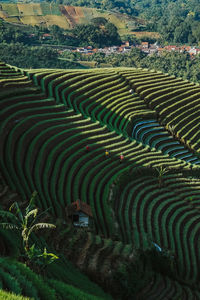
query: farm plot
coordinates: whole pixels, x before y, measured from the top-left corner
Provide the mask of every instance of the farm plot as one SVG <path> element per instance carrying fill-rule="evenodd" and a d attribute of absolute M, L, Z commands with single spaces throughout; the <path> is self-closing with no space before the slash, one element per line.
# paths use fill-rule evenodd
<path fill-rule="evenodd" d="M 44 18 L 45 21 L 47 26 L 49 27 L 50 26 L 56 25 L 65 29 L 68 29 L 69 27 L 69 23 L 67 19 L 63 16 L 55 15 L 45 15 Z"/>
<path fill-rule="evenodd" d="M 155 160 L 154 165 L 158 164 L 163 160 L 168 165 L 178 165 L 182 163 L 164 157 L 159 153 L 148 153 L 148 149 L 142 149 L 142 145 L 122 140 L 120 144 L 120 138 L 115 137 L 115 133 L 111 133 L 105 128 L 101 128 L 97 123 L 89 124 L 88 130 L 86 125 L 74 124 L 74 130 L 72 131 L 71 124 L 68 130 L 66 122 L 55 121 L 55 116 L 63 115 L 64 120 L 70 120 L 65 113 L 63 106 L 54 106 L 51 99 L 21 102 L 21 99 L 15 99 L 15 103 L 6 108 L 1 110 L 1 116 L 6 119 L 2 126 L 7 128 L 9 123 L 14 125 L 4 140 L 3 160 L 11 183 L 15 183 L 20 191 L 28 194 L 35 189 L 39 192 L 42 202 L 43 209 L 51 205 L 56 215 L 60 214 L 63 207 L 70 203 L 65 202 L 70 197 L 71 201 L 76 200 L 77 197 L 87 201 L 94 209 L 97 218 L 97 222 L 99 229 L 109 236 L 111 230 L 111 226 L 105 227 L 110 218 L 108 214 L 109 211 L 106 204 L 99 200 L 108 198 L 109 187 L 108 181 L 112 182 L 118 174 L 128 167 L 128 163 L 137 162 L 137 160 L 142 160 L 144 164 L 148 162 L 151 156 Z M 121 165 L 117 156 L 122 150 L 127 157 L 127 165 Z M 92 144 L 94 148 L 90 153 L 84 153 L 84 148 L 88 143 Z M 112 157 L 106 161 L 104 153 L 106 146 L 112 153 Z M 55 189 L 59 181 L 59 190 Z M 41 121 L 46 117 L 47 121 Z M 31 123 L 33 128 L 29 129 Z M 60 146 L 55 148 L 55 144 Z M 51 118 L 53 118 L 51 127 Z M 36 128 L 39 132 L 36 134 Z M 67 178 L 67 186 L 65 183 Z M 23 182 L 23 189 L 21 182 Z"/>
<path fill-rule="evenodd" d="M 64 217 L 65 208 L 74 201 L 80 199 L 91 206 L 94 219 L 96 233 L 112 238 L 116 236 L 113 211 L 119 227 L 119 238 L 124 243 L 133 243 L 135 247 L 145 250 L 153 242 L 175 254 L 176 275 L 179 280 L 188 280 L 195 285 L 198 281 L 200 257 L 198 253 L 198 238 L 200 229 L 199 212 L 200 179 L 183 176 L 186 170 L 198 170 L 199 158 L 191 151 L 185 148 L 162 127 L 159 113 L 156 109 L 158 102 L 151 109 L 151 101 L 155 103 L 153 93 L 161 94 L 170 81 L 173 86 L 172 95 L 176 92 L 193 93 L 194 86 L 187 83 L 184 88 L 181 81 L 164 74 L 135 69 L 75 70 L 33 70 L 28 72 L 0 63 L 0 134 L 1 138 L 0 151 L 0 166 L 5 180 L 26 199 L 37 189 L 40 199 L 40 206 L 44 209 L 51 207 L 52 215 Z M 169 293 L 177 295 L 180 291 L 177 284 L 173 285 L 167 278 L 159 279 L 154 277 L 155 287 L 149 287 L 150 298 L 165 299 L 166 289 L 174 288 Z M 101 252 L 96 254 L 97 267 L 102 265 L 101 253 L 109 254 L 112 241 L 108 238 Z M 119 188 L 117 197 L 111 199 L 111 193 L 115 188 Z M 137 167 L 142 167 L 148 172 L 134 174 Z M 120 254 L 131 253 L 132 247 L 127 246 Z M 152 88 L 151 98 L 146 102 L 147 95 Z M 184 299 L 192 292 L 186 288 Z M 120 161 L 120 154 L 124 154 L 124 160 Z M 120 179 L 127 175 L 122 185 Z M 140 96 L 140 92 L 148 92 L 144 96 Z M 160 285 L 160 289 L 156 290 L 156 286 Z"/>
<path fill-rule="evenodd" d="M 166 129 L 173 134 L 173 136 L 177 139 L 186 147 L 191 151 L 195 152 L 199 152 L 200 150 L 198 142 L 200 137 L 200 134 L 198 129 L 200 108 L 199 100 L 200 90 L 199 85 L 178 79 L 172 79 L 171 83 L 161 80 L 159 83 L 159 75 L 163 78 L 163 74 L 159 74 L 155 77 L 151 71 L 145 78 L 148 78 L 148 85 L 147 81 L 139 82 L 135 75 L 135 71 L 122 71 L 121 74 L 131 84 L 135 87 L 139 95 L 144 101 L 148 107 L 149 107 L 157 113 L 160 124 L 164 125 Z"/>
<path fill-rule="evenodd" d="M 140 176 L 137 179 L 133 180 L 126 186 L 115 204 L 115 210 L 121 230 L 121 234 L 124 242 L 132 242 L 139 248 L 145 249 L 149 247 L 149 242 L 158 244 L 161 249 L 171 251 L 175 258 L 176 264 L 176 271 L 179 277 L 194 282 L 198 282 L 199 275 L 199 271 L 198 267 L 200 258 L 198 252 L 198 238 L 200 229 L 199 214 L 200 180 L 196 179 L 191 183 L 191 179 L 182 178 L 181 174 L 176 173 L 163 176 L 162 187 L 154 174 L 146 176 Z"/>
<path fill-rule="evenodd" d="M 1 288 L 0 297 L 3 299 L 11 299 L 22 300 L 35 299 L 52 300 L 65 297 L 76 298 L 77 296 L 86 299 L 92 299 L 97 300 L 104 299 L 111 300 L 110 296 L 104 293 L 102 289 L 97 285 L 89 280 L 89 278 L 82 274 L 69 262 L 63 259 L 60 263 L 55 263 L 53 268 L 49 268 L 48 273 L 48 280 L 45 282 L 43 277 L 35 273 L 24 264 L 18 262 L 12 259 L 3 257 L 4 258 L 0 258 L 0 274 Z M 19 296 L 23 293 L 26 297 Z M 10 290 L 10 293 L 5 292 Z"/>
<path fill-rule="evenodd" d="M 38 24 L 44 24 L 45 22 L 45 18 L 42 16 L 21 16 L 20 19 L 21 23 L 25 24 L 26 25 L 30 25 L 34 26 Z"/>
<path fill-rule="evenodd" d="M 113 130 L 126 136 L 131 137 L 153 148 L 160 150 L 165 154 L 182 159 L 192 163 L 199 163 L 198 157 L 182 142 L 176 139 L 172 133 L 159 123 L 159 119 L 155 111 L 149 107 L 141 95 L 143 93 L 150 89 L 157 89 L 170 86 L 175 86 L 179 89 L 186 86 L 193 87 L 193 85 L 185 82 L 172 76 L 155 72 L 149 72 L 146 70 L 141 70 L 133 69 L 124 71 L 120 69 L 115 71 L 105 69 L 104 72 L 95 70 L 76 72 L 67 72 L 57 71 L 47 74 L 46 72 L 33 75 L 33 80 L 37 81 L 42 87 L 44 91 L 48 91 L 49 95 L 56 97 L 57 103 L 61 103 L 74 110 L 86 116 L 98 121 L 102 124 Z M 154 127 L 145 124 L 145 122 L 149 123 L 148 119 L 154 119 Z M 138 126 L 139 133 L 134 133 L 134 126 Z M 39 75 L 40 81 L 36 80 Z"/>
<path fill-rule="evenodd" d="M 18 3 L 17 6 L 19 13 L 20 16 L 41 16 L 42 14 L 42 12 L 41 7 L 39 3 L 31 4 L 26 4 Z"/>
<path fill-rule="evenodd" d="M 87 8 L 76 7 L 70 6 L 64 6 L 64 7 L 66 11 L 66 17 L 68 17 L 72 24 L 73 25 L 78 24 L 89 23 L 89 22 L 91 18 L 91 9 Z"/>
<path fill-rule="evenodd" d="M 142 145 L 134 140 L 130 141 L 122 136 L 108 130 L 106 126 L 102 126 L 97 122 L 91 122 L 90 118 L 84 119 L 82 115 L 77 115 L 72 109 L 67 110 L 63 104 L 56 105 L 53 98 L 42 97 L 39 101 L 37 93 L 31 96 L 31 87 L 26 92 L 27 97 L 25 102 L 20 96 L 13 97 L 12 91 L 8 92 L 1 102 L 1 117 L 3 121 L 1 128 L 2 136 L 2 145 L 1 149 L 2 157 L 1 164 L 4 170 L 5 175 L 12 186 L 16 188 L 26 197 L 34 190 L 38 190 L 42 201 L 42 208 L 52 207 L 55 214 L 59 215 L 67 204 L 79 198 L 91 205 L 96 221 L 97 230 L 108 236 L 112 234 L 112 221 L 109 210 L 107 200 L 109 192 L 109 187 L 119 174 L 131 166 L 136 164 L 153 165 L 158 166 L 163 163 L 169 167 L 188 166 L 184 161 L 173 159 Z M 120 164 L 118 157 L 122 151 L 126 158 L 126 164 Z M 92 151 L 85 154 L 84 149 L 87 144 L 91 144 Z M 110 157 L 106 159 L 104 152 L 107 148 L 112 153 Z M 87 80 L 98 77 L 93 72 Z M 24 81 L 29 83 L 28 78 L 24 76 Z M 107 78 L 112 78 L 113 74 L 109 73 Z M 39 82 L 46 82 L 41 77 Z M 76 81 L 76 76 L 71 78 Z M 7 128 L 6 133 L 3 128 Z"/>
<path fill-rule="evenodd" d="M 13 3 L 12 4 L 10 3 L 3 3 L 2 1 L 2 10 L 6 12 L 10 17 L 19 16 L 19 11 L 17 5 Z"/>
<path fill-rule="evenodd" d="M 55 94 L 58 102 L 64 103 L 77 111 L 92 117 L 107 125 L 115 128 L 115 130 L 122 126 L 123 123 L 131 123 L 131 118 L 141 116 L 139 115 L 154 116 L 154 112 L 148 109 L 145 104 L 140 101 L 136 94 L 131 95 L 129 88 L 121 77 L 121 76 L 110 71 L 103 72 L 97 72 L 92 71 L 88 72 L 81 72 L 80 77 L 74 73 L 73 77 L 70 81 L 67 77 L 63 77 L 63 82 L 62 77 L 57 74 L 57 79 L 53 76 L 53 81 L 49 82 L 51 75 L 44 76 L 43 81 L 49 83 L 50 94 Z M 54 92 L 52 90 L 51 86 L 54 86 Z M 76 75 L 77 84 L 74 79 Z M 128 124 L 122 127 L 127 128 Z M 119 105 L 124 102 L 124 106 Z M 87 78 L 91 75 L 90 79 Z M 100 79 L 102 75 L 102 81 Z M 56 87 L 56 82 L 58 83 Z"/>
<path fill-rule="evenodd" d="M 160 150 L 165 154 L 169 154 L 170 156 L 185 160 L 185 161 L 197 164 L 200 164 L 200 161 L 198 157 L 182 144 L 177 140 L 174 139 L 166 130 L 163 125 L 162 127 L 156 120 L 144 120 L 136 123 L 133 128 L 132 137 L 142 142 L 143 143 Z"/>

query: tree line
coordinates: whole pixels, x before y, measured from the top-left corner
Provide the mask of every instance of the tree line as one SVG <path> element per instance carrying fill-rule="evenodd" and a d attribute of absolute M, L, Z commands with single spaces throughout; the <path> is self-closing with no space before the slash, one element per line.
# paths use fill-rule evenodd
<path fill-rule="evenodd" d="M 62 56 L 69 59 L 74 62 L 78 61 L 82 61 L 86 60 L 95 62 L 95 66 L 98 67 L 104 66 L 105 64 L 110 67 L 130 67 L 154 69 L 158 71 L 186 79 L 195 82 L 199 82 L 200 78 L 200 57 L 198 56 L 192 59 L 188 53 L 168 52 L 164 52 L 158 56 L 157 54 L 147 55 L 138 48 L 133 48 L 130 52 L 122 54 L 115 53 L 107 55 L 105 53 L 101 53 L 97 52 L 90 56 L 75 52 L 63 52 Z"/>
<path fill-rule="evenodd" d="M 49 28 L 45 28 L 41 26 L 34 26 L 20 27 L 11 25 L 3 21 L 0 22 L 0 43 L 22 43 L 26 45 L 40 45 L 45 43 L 49 44 L 60 45 L 66 45 L 79 47 L 86 46 L 90 45 L 94 47 L 102 47 L 114 45 L 118 45 L 121 43 L 121 39 L 119 35 L 116 27 L 113 23 L 109 22 L 104 18 L 93 18 L 90 24 L 86 24 L 78 25 L 74 28 L 70 30 L 65 30 L 56 25 L 50 26 Z M 44 34 L 49 34 L 49 39 L 43 38 Z"/>
<path fill-rule="evenodd" d="M 11 65 L 23 68 L 59 68 L 63 69 L 68 68 L 83 68 L 79 63 L 68 61 L 63 61 L 59 60 L 59 55 L 57 51 L 51 48 L 47 47 L 36 47 L 20 44 L 22 43 L 0 43 L 0 60 Z"/>

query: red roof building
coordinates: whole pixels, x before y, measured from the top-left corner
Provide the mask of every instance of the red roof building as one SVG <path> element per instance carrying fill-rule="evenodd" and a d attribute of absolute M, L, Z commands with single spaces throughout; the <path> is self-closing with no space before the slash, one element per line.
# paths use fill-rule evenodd
<path fill-rule="evenodd" d="M 72 221 L 74 226 L 81 227 L 88 227 L 89 225 L 89 221 L 93 216 L 91 208 L 88 204 L 83 202 L 78 199 L 78 200 L 74 202 L 69 206 L 67 208 L 67 212 L 68 216 L 72 216 Z"/>
<path fill-rule="evenodd" d="M 175 45 L 169 45 L 164 47 L 165 50 L 170 52 L 173 51 L 178 51 L 181 49 Z"/>
<path fill-rule="evenodd" d="M 87 203 L 83 202 L 78 199 L 78 200 L 72 203 L 71 205 L 74 211 L 76 212 L 80 212 L 80 211 L 91 217 L 93 217 L 91 208 Z"/>
<path fill-rule="evenodd" d="M 47 33 L 46 33 L 42 35 L 42 39 L 51 39 L 52 37 L 52 35 Z"/>
<path fill-rule="evenodd" d="M 142 47 L 143 48 L 149 48 L 149 43 L 147 42 L 143 42 L 141 43 Z"/>

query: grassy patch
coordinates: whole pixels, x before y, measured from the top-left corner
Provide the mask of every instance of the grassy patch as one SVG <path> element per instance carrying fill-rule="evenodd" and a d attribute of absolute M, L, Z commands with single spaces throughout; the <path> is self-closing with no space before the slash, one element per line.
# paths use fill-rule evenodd
<path fill-rule="evenodd" d="M 96 62 L 94 61 L 78 61 L 79 64 L 86 67 L 94 68 L 96 66 Z"/>
<path fill-rule="evenodd" d="M 2 5 L 2 10 L 8 13 L 9 16 L 17 16 L 19 15 L 19 11 L 17 5 L 15 4 L 10 4 L 12 3 L 6 4 L 8 3 L 4 3 L 0 4 Z"/>
<path fill-rule="evenodd" d="M 133 31 L 130 33 L 134 35 L 138 38 L 146 37 L 153 38 L 159 38 L 160 34 L 159 36 L 159 33 L 155 32 L 141 31 L 142 32 L 138 31 L 139 32 L 135 31 L 135 32 Z"/>

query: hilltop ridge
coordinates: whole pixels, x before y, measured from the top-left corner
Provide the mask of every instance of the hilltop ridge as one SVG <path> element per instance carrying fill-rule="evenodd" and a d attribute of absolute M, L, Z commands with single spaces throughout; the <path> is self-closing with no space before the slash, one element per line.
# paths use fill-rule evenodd
<path fill-rule="evenodd" d="M 1 2 L 0 18 L 1 18 L 8 22 L 13 23 L 24 25 L 40 25 L 48 27 L 53 25 L 57 25 L 65 29 L 69 29 L 79 24 L 86 24 L 90 23 L 92 19 L 100 17 L 104 18 L 115 25 L 121 35 L 130 33 L 132 29 L 135 25 L 135 18 L 122 14 L 113 12 L 103 11 L 99 9 L 84 7 L 60 5 L 43 2 L 39 3 L 9 3 Z"/>

